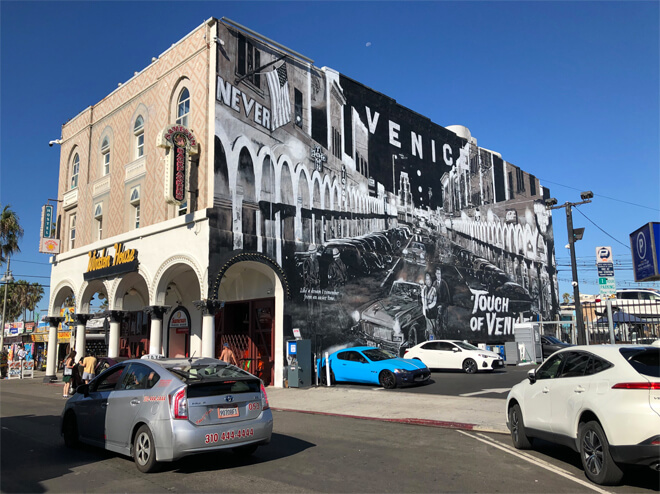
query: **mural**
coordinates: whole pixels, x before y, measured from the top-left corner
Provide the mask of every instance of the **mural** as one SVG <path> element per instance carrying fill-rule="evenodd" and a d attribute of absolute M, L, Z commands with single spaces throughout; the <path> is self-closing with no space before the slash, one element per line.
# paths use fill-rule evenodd
<path fill-rule="evenodd" d="M 291 286 L 291 299 L 285 302 L 287 328 L 300 327 L 303 337 L 321 339 L 325 348 L 353 343 L 372 344 L 401 354 L 408 347 L 429 339 L 458 338 L 476 342 L 499 343 L 512 340 L 515 321 L 553 318 L 558 306 L 551 217 L 543 205 L 548 191 L 540 187 L 537 179 L 502 159 L 498 154 L 479 147 L 466 128 L 443 128 L 383 95 L 329 69 L 317 69 L 256 40 L 229 29 L 219 57 L 216 97 L 214 206 L 209 276 L 211 281 L 230 251 L 258 251 L 273 259 L 283 270 Z M 245 61 L 249 54 L 263 66 L 250 69 Z"/>

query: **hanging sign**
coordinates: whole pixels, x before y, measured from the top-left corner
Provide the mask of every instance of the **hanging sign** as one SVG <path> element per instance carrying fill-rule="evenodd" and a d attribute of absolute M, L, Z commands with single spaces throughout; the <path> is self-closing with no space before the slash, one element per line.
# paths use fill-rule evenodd
<path fill-rule="evenodd" d="M 182 204 L 186 199 L 186 193 L 188 186 L 188 172 L 190 156 L 198 154 L 198 143 L 192 131 L 186 127 L 181 125 L 173 125 L 164 129 L 160 134 L 158 140 L 158 146 L 170 149 L 168 155 L 169 162 L 166 168 L 165 181 L 165 197 L 168 202 L 178 204 Z"/>

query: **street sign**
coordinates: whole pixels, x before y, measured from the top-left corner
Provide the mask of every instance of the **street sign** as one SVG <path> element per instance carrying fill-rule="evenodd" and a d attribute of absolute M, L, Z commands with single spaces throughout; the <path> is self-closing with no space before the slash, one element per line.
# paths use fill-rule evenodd
<path fill-rule="evenodd" d="M 640 282 L 660 280 L 660 223 L 656 222 L 651 222 L 638 229 L 630 235 L 630 239 L 633 262 L 634 276 L 636 282 Z"/>
<path fill-rule="evenodd" d="M 600 295 L 603 297 L 610 297 L 616 293 L 612 248 L 608 246 L 600 246 L 596 248 L 596 256 L 597 262 L 596 264 L 598 272 Z"/>

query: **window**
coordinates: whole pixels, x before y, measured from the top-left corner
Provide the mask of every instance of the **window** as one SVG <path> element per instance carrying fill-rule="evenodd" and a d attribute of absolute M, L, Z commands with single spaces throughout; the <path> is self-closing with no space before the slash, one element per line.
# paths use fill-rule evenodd
<path fill-rule="evenodd" d="M 74 214 L 70 216 L 69 223 L 69 248 L 70 250 L 75 248 L 76 226 L 76 215 Z"/>
<path fill-rule="evenodd" d="M 104 176 L 109 174 L 110 170 L 110 150 L 109 141 L 108 137 L 105 137 L 102 142 L 101 148 L 102 162 L 102 175 Z"/>
<path fill-rule="evenodd" d="M 136 118 L 133 131 L 135 138 L 135 142 L 136 158 L 141 158 L 144 154 L 144 120 L 141 115 Z"/>
<path fill-rule="evenodd" d="M 71 181 L 70 188 L 73 189 L 77 187 L 78 185 L 79 166 L 80 164 L 79 156 L 76 152 L 73 159 L 71 169 Z"/>
<path fill-rule="evenodd" d="M 115 389 L 125 368 L 123 366 L 118 368 L 111 371 L 100 379 L 94 380 L 90 386 L 90 391 L 94 392 L 111 391 Z"/>
<path fill-rule="evenodd" d="M 590 358 L 589 354 L 577 352 L 569 352 L 563 368 L 560 377 L 564 378 L 569 377 L 580 377 L 584 375 Z"/>
<path fill-rule="evenodd" d="M 140 224 L 140 186 L 134 187 L 131 191 L 130 199 L 130 203 L 134 208 L 134 228 L 139 228 Z"/>
<path fill-rule="evenodd" d="M 298 127 L 302 128 L 303 124 L 303 99 L 302 92 L 297 89 L 294 89 L 295 101 L 295 123 Z"/>
<path fill-rule="evenodd" d="M 562 353 L 551 357 L 542 364 L 537 371 L 535 375 L 537 379 L 551 379 L 556 378 L 559 374 L 559 372 L 566 354 L 567 353 Z"/>
<path fill-rule="evenodd" d="M 103 219 L 102 204 L 98 203 L 95 207 L 94 212 L 94 216 L 96 223 L 97 236 L 97 240 L 100 240 L 104 237 L 102 236 L 103 230 Z"/>
<path fill-rule="evenodd" d="M 178 100 L 177 109 L 177 116 L 176 123 L 187 127 L 188 126 L 190 110 L 190 95 L 188 89 L 184 88 L 181 93 Z"/>
<path fill-rule="evenodd" d="M 333 140 L 333 150 L 332 148 L 333 155 L 340 159 L 341 159 L 341 134 L 337 128 L 333 127 L 332 126 Z"/>
<path fill-rule="evenodd" d="M 144 365 L 138 364 L 131 364 L 119 388 L 120 390 L 143 389 L 151 389 L 159 379 L 160 376 L 150 368 Z"/>
<path fill-rule="evenodd" d="M 246 76 L 243 80 L 246 80 L 258 88 L 260 88 L 260 74 L 255 72 L 260 66 L 260 53 L 252 43 L 241 34 L 238 35 L 238 61 L 237 70 L 239 75 Z"/>

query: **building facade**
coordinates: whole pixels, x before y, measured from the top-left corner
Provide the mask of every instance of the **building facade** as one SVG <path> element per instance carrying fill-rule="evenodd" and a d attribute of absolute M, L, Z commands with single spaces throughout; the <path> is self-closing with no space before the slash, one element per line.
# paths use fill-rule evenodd
<path fill-rule="evenodd" d="M 499 154 L 479 147 L 467 128 L 459 126 L 444 128 L 375 91 L 327 67 L 315 67 L 312 60 L 230 20 L 211 18 L 102 100 L 68 121 L 62 128 L 57 233 L 62 249 L 52 259 L 50 315 L 73 300 L 76 322 L 75 347 L 84 349 L 93 300 L 104 300 L 108 356 L 135 356 L 145 352 L 177 356 L 217 356 L 221 345 L 228 342 L 245 367 L 273 385 L 282 386 L 287 341 L 296 327 L 318 350 L 357 343 L 373 344 L 397 352 L 429 338 L 456 337 L 476 342 L 499 343 L 513 339 L 514 321 L 553 318 L 558 307 L 551 216 L 542 203 L 547 192 L 535 177 L 502 160 Z"/>

